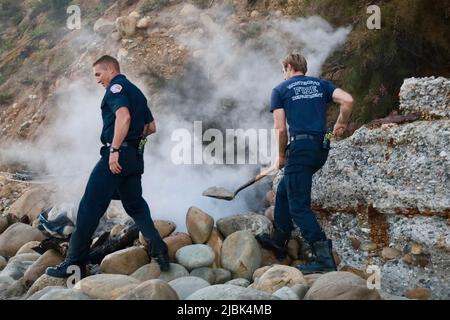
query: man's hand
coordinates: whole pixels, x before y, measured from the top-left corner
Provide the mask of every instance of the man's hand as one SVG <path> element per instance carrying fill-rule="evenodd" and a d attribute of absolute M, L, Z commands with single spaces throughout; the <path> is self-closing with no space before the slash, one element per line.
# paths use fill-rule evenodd
<path fill-rule="evenodd" d="M 335 126 L 334 124 L 333 135 L 337 137 L 341 137 L 343 135 L 347 128 L 347 124 L 345 123 L 336 122 Z"/>
<path fill-rule="evenodd" d="M 285 160 L 286 160 L 285 156 L 279 156 L 277 160 L 276 167 L 276 168 L 280 169 L 284 168 L 285 164 Z"/>
<path fill-rule="evenodd" d="M 110 153 L 109 162 L 109 167 L 111 171 L 115 174 L 119 174 L 121 172 L 122 168 L 119 163 L 119 152 L 113 152 L 115 153 Z"/>

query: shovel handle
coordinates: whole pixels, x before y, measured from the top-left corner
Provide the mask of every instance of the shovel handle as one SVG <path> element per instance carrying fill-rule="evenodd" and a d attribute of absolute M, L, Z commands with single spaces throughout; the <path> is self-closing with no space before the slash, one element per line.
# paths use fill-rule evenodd
<path fill-rule="evenodd" d="M 241 186 L 234 192 L 234 196 L 236 196 L 239 192 L 253 184 L 258 181 L 262 179 L 268 175 L 276 169 L 274 166 L 272 166 L 262 173 L 258 175 L 254 178 L 250 180 Z"/>

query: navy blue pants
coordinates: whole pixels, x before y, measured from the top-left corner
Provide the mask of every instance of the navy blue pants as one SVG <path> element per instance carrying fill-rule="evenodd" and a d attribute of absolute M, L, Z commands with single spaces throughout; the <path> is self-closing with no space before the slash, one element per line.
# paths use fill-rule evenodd
<path fill-rule="evenodd" d="M 106 211 L 112 199 L 119 197 L 127 214 L 132 218 L 146 239 L 150 241 L 151 249 L 152 254 L 167 252 L 167 246 L 162 240 L 152 221 L 149 208 L 142 196 L 141 176 L 143 172 L 143 157 L 137 154 L 137 149 L 130 147 L 122 147 L 119 157 L 119 162 L 123 171 L 119 174 L 113 174 L 109 168 L 109 153 L 106 147 L 103 147 L 100 152 L 102 156 L 94 168 L 90 176 L 83 196 L 80 202 L 77 217 L 76 225 L 70 240 L 67 259 L 71 261 L 82 262 L 86 262 L 88 258 L 92 237 L 98 225 L 101 218 Z"/>
<path fill-rule="evenodd" d="M 290 234 L 294 227 L 294 223 L 298 226 L 304 239 L 310 243 L 326 240 L 326 236 L 322 230 L 311 207 L 311 196 L 312 176 L 316 172 L 325 164 L 328 156 L 328 150 L 322 149 L 322 144 L 320 140 L 298 140 L 291 143 L 288 148 L 288 155 L 285 165 L 285 173 L 277 189 L 274 216 L 276 229 L 277 228 L 286 233 Z"/>

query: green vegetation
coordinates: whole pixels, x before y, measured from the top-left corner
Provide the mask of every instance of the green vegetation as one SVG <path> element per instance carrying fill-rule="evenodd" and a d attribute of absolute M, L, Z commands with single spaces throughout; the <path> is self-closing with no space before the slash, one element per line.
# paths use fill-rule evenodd
<path fill-rule="evenodd" d="M 66 11 L 72 0 L 34 0 L 30 3 L 33 10 L 31 16 L 33 18 L 43 13 L 46 13 L 48 18 L 54 21 L 61 22 L 65 21 L 67 17 Z"/>
<path fill-rule="evenodd" d="M 365 1 L 342 0 L 338 2 L 331 0 L 306 0 L 307 7 L 298 10 L 295 14 L 301 16 L 314 15 L 318 14 L 335 26 L 352 25 L 353 29 L 344 47 L 328 59 L 323 69 L 323 74 L 328 76 L 338 71 L 337 83 L 343 88 L 351 92 L 355 99 L 355 108 L 352 119 L 361 124 L 387 115 L 398 107 L 398 94 L 404 78 L 436 75 L 450 76 L 450 66 L 448 58 L 450 54 L 450 44 L 448 40 L 448 17 L 450 13 L 445 1 L 434 0 Z M 372 4 L 377 4 L 381 9 L 381 30 L 369 30 L 366 26 L 366 22 L 370 15 L 366 13 L 366 7 Z"/>
<path fill-rule="evenodd" d="M 0 0 L 0 18 L 3 24 L 3 20 L 7 20 L 12 24 L 16 24 L 20 22 L 22 20 L 23 16 L 22 7 L 21 9 L 20 1 L 14 0 Z"/>
<path fill-rule="evenodd" d="M 0 93 L 0 105 L 5 105 L 11 103 L 13 98 L 13 95 L 9 93 Z"/>

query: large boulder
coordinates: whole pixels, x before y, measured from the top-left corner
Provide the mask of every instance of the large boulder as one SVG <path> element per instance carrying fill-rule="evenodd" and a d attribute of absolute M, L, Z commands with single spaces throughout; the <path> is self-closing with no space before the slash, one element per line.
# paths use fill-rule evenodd
<path fill-rule="evenodd" d="M 87 277 L 77 282 L 74 288 L 81 291 L 85 294 L 92 298 L 96 299 L 113 300 L 124 294 L 129 292 L 135 288 L 140 284 L 140 281 L 136 279 L 129 276 L 116 274 L 98 274 L 91 276 Z"/>
<path fill-rule="evenodd" d="M 282 265 L 275 265 L 262 274 L 254 283 L 253 286 L 255 289 L 267 292 L 272 293 L 284 287 L 291 287 L 297 284 L 307 284 L 307 282 L 304 278 L 302 273 L 297 269 L 293 267 Z"/>
<path fill-rule="evenodd" d="M 186 217 L 186 224 L 187 230 L 192 239 L 193 243 L 201 244 L 205 243 L 209 238 L 213 228 L 214 224 L 214 219 L 208 214 L 204 212 L 200 209 L 195 207 L 191 207 L 188 211 Z"/>
<path fill-rule="evenodd" d="M 28 216 L 29 221 L 34 221 L 39 215 L 48 205 L 48 194 L 44 189 L 40 188 L 31 188 L 26 191 L 17 201 L 12 204 L 8 212 L 13 215 L 20 219 L 25 216 Z"/>
<path fill-rule="evenodd" d="M 231 271 L 233 278 L 244 278 L 250 280 L 255 270 L 260 267 L 261 261 L 261 251 L 259 245 L 250 231 L 237 231 L 225 239 L 222 247 L 221 258 L 221 263 L 222 267 Z"/>
<path fill-rule="evenodd" d="M 14 256 L 21 247 L 25 244 L 31 241 L 41 241 L 45 239 L 45 237 L 41 231 L 26 224 L 22 223 L 14 223 L 5 230 L 0 236 L 0 256 Z"/>
<path fill-rule="evenodd" d="M 135 278 L 142 282 L 153 279 L 157 279 L 160 276 L 161 272 L 160 268 L 158 263 L 152 260 L 151 263 L 144 265 L 137 270 L 131 274 L 131 277 Z"/>
<path fill-rule="evenodd" d="M 63 258 L 60 253 L 52 249 L 47 251 L 42 255 L 29 267 L 25 273 L 23 278 L 24 284 L 30 287 L 38 278 L 44 274 L 47 267 L 51 267 L 56 265 L 63 261 Z"/>
<path fill-rule="evenodd" d="M 413 78 L 405 79 L 400 91 L 400 105 L 399 109 L 405 114 L 418 112 L 439 117 L 450 117 L 450 79 L 442 77 L 431 77 L 427 78 Z"/>
<path fill-rule="evenodd" d="M 159 279 L 154 279 L 143 282 L 139 285 L 133 289 L 129 292 L 124 294 L 117 298 L 117 300 L 178 300 L 178 296 L 175 290 L 164 281 Z"/>
<path fill-rule="evenodd" d="M 279 298 L 272 295 L 268 293 L 249 288 L 244 288 L 244 287 L 226 284 L 220 284 L 203 288 L 190 295 L 184 300 L 279 300 Z"/>
<path fill-rule="evenodd" d="M 177 293 L 180 300 L 183 300 L 190 295 L 197 291 L 210 285 L 211 284 L 203 279 L 193 276 L 184 277 L 178 278 L 173 280 L 168 283 Z"/>
<path fill-rule="evenodd" d="M 248 213 L 226 217 L 218 220 L 216 224 L 220 232 L 226 237 L 233 233 L 237 231 L 248 230 L 254 235 L 262 233 L 267 233 L 271 234 L 273 229 L 273 225 L 269 219 L 263 215 L 255 213 Z"/>
<path fill-rule="evenodd" d="M 352 273 L 348 272 L 331 272 L 322 276 L 316 280 L 305 296 L 305 300 L 380 300 L 381 298 L 377 290 L 368 289 L 366 281 Z"/>
<path fill-rule="evenodd" d="M 112 253 L 108 255 L 103 259 L 101 263 L 100 268 L 103 273 L 116 274 L 122 274 L 129 275 L 136 271 L 136 270 L 150 262 L 149 257 L 145 249 L 138 247 L 131 247 L 129 248 L 123 249 Z"/>

